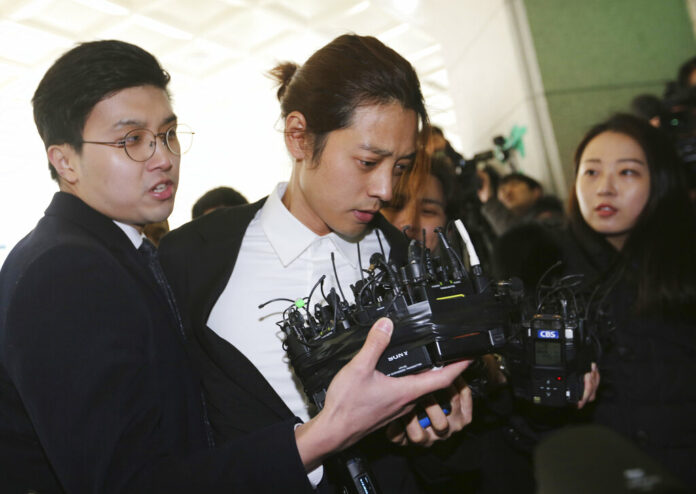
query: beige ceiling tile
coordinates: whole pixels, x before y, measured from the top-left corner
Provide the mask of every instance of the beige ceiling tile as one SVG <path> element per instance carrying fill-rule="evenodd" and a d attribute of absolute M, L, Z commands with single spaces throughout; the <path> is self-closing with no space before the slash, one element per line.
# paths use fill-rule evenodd
<path fill-rule="evenodd" d="M 221 17 L 225 17 L 240 12 L 240 8 L 234 8 L 222 0 L 170 0 L 165 3 L 157 3 L 142 9 L 140 13 L 159 21 L 167 24 L 195 34 L 199 34 L 207 28 L 207 26 L 218 21 Z"/>
<path fill-rule="evenodd" d="M 10 21 L 0 21 L 0 53 L 0 57 L 25 65 L 30 66 L 41 63 L 45 58 L 53 53 L 57 47 L 69 48 L 73 45 L 73 41 L 66 37 L 54 33 L 48 30 L 41 29 Z"/>
<path fill-rule="evenodd" d="M 25 72 L 24 68 L 13 62 L 0 59 L 0 88 L 21 76 Z"/>
<path fill-rule="evenodd" d="M 182 45 L 180 49 L 174 51 L 164 50 L 160 55 L 160 59 L 168 70 L 176 70 L 187 73 L 195 74 L 200 77 L 227 64 L 233 64 L 236 58 L 240 58 L 241 54 L 215 43 L 201 38 L 198 38 Z"/>
<path fill-rule="evenodd" d="M 443 68 L 443 69 L 433 72 L 421 77 L 421 81 L 431 85 L 433 87 L 443 91 L 447 90 L 449 87 L 449 79 L 447 70 Z"/>
<path fill-rule="evenodd" d="M 437 111 L 439 112 L 451 110 L 454 108 L 454 103 L 451 97 L 446 92 L 438 91 L 426 98 L 426 102 L 428 107 L 430 111 Z"/>
<path fill-rule="evenodd" d="M 305 19 L 310 20 L 317 19 L 322 16 L 343 12 L 355 4 L 355 0 L 333 0 L 329 1 L 325 0 L 270 0 L 269 4 L 276 4 L 281 6 L 290 11 L 295 12 Z"/>
<path fill-rule="evenodd" d="M 147 27 L 137 23 L 133 17 L 130 17 L 125 20 L 111 25 L 107 28 L 95 34 L 95 37 L 101 39 L 119 39 L 139 46 L 151 52 L 159 58 L 163 55 L 173 50 L 181 48 L 186 42 L 186 40 L 179 40 L 164 35 L 151 27 Z"/>
<path fill-rule="evenodd" d="M 357 8 L 350 8 L 332 11 L 321 19 L 321 26 L 316 26 L 324 32 L 330 32 L 338 34 L 348 32 L 355 32 L 362 35 L 377 35 L 399 25 L 401 21 L 382 9 L 370 3 L 359 2 L 355 1 L 352 6 Z"/>
<path fill-rule="evenodd" d="M 419 29 L 408 23 L 403 23 L 377 36 L 384 42 L 408 59 L 410 59 L 411 55 L 419 53 L 437 43 L 433 38 L 425 34 Z"/>
<path fill-rule="evenodd" d="M 215 27 L 207 30 L 206 37 L 211 40 L 232 49 L 239 49 L 250 50 L 255 46 L 260 45 L 276 37 L 294 26 L 287 18 L 271 10 L 259 7 L 245 9 L 233 16 L 227 16 Z"/>

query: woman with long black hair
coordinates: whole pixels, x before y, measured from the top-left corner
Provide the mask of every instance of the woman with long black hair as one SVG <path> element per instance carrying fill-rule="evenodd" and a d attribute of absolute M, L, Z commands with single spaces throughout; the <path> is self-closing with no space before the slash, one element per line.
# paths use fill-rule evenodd
<path fill-rule="evenodd" d="M 570 200 L 570 228 L 562 244 L 566 273 L 584 273 L 586 286 L 596 286 L 595 300 L 600 311 L 605 309 L 610 325 L 604 328 L 604 349 L 599 363 L 602 379 L 593 416 L 595 422 L 606 425 L 628 437 L 692 486 L 696 484 L 696 271 L 696 219 L 685 188 L 684 168 L 669 137 L 636 117 L 620 114 L 591 128 L 579 144 L 575 154 L 576 179 Z"/>

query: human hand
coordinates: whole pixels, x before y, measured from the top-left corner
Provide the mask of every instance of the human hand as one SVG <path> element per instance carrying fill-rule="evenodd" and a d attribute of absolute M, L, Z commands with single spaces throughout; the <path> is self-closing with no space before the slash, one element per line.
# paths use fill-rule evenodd
<path fill-rule="evenodd" d="M 472 421 L 472 393 L 465 380 L 459 375 L 451 385 L 437 395 L 445 394 L 446 399 L 440 401 L 446 401 L 450 409 L 449 415 L 445 415 L 436 396 L 431 394 L 422 398 L 420 402 L 429 420 L 431 425 L 425 428 L 421 426 L 417 411 L 412 411 L 401 418 L 390 423 L 386 430 L 387 437 L 395 444 L 406 445 L 410 443 L 428 447 L 437 441 L 446 439 L 462 429 Z"/>
<path fill-rule="evenodd" d="M 578 403 L 577 407 L 580 409 L 584 407 L 586 403 L 594 401 L 596 397 L 596 393 L 600 382 L 600 376 L 597 365 L 596 363 L 592 362 L 591 367 L 591 371 L 584 375 L 584 390 L 582 399 Z"/>
<path fill-rule="evenodd" d="M 334 378 L 328 388 L 324 408 L 313 419 L 297 428 L 295 433 L 299 454 L 307 470 L 314 469 L 331 453 L 343 450 L 371 432 L 412 410 L 418 398 L 436 390 L 447 388 L 463 371 L 469 363 L 458 362 L 436 370 L 400 377 L 389 377 L 376 370 L 377 362 L 389 343 L 394 324 L 388 318 L 381 318 L 372 327 L 361 350 Z"/>

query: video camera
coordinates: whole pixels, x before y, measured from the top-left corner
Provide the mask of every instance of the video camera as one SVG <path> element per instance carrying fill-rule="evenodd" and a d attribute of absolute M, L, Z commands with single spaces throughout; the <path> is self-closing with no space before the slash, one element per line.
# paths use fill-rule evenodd
<path fill-rule="evenodd" d="M 504 348 L 510 323 L 509 314 L 514 310 L 515 298 L 522 295 L 521 281 L 490 283 L 484 275 L 476 258 L 470 275 L 459 256 L 450 246 L 442 230 L 437 229 L 444 255 L 436 258 L 416 240 L 412 240 L 408 249 L 408 262 L 399 268 L 386 260 L 383 253 L 374 253 L 364 277 L 351 287 L 355 302 L 350 304 L 332 288 L 324 297 L 326 304 L 317 303 L 310 312 L 310 302 L 314 291 L 319 285 L 323 294 L 323 276 L 317 283 L 308 297 L 298 300 L 284 312 L 284 318 L 278 324 L 285 334 L 284 346 L 294 369 L 308 394 L 319 408 L 323 406 L 326 390 L 333 377 L 360 349 L 372 324 L 380 317 L 389 317 L 395 325 L 390 343 L 377 365 L 377 369 L 389 376 L 402 376 L 457 361 L 499 351 Z M 466 232 L 459 221 L 457 227 Z"/>
<path fill-rule="evenodd" d="M 557 407 L 575 404 L 581 400 L 584 389 L 584 374 L 590 371 L 592 362 L 598 358 L 598 342 L 594 322 L 590 321 L 581 298 L 574 291 L 582 279 L 582 275 L 572 275 L 564 277 L 550 285 L 541 284 L 533 308 L 523 312 L 529 315 L 520 322 L 519 330 L 508 336 L 505 357 L 508 375 L 515 396 L 538 405 Z"/>
<path fill-rule="evenodd" d="M 529 317 L 525 318 L 522 282 L 518 279 L 492 282 L 484 274 L 469 235 L 461 220 L 455 220 L 455 226 L 465 246 L 471 268 L 469 272 L 441 229 L 435 229 L 441 244 L 441 257 L 433 256 L 423 243 L 413 240 L 409 244 L 406 264 L 399 267 L 387 260 L 383 252 L 373 254 L 362 278 L 350 287 L 354 297 L 354 303 L 348 303 L 338 283 L 340 296 L 333 287 L 326 295 L 323 285 L 325 275 L 320 278 L 306 297 L 297 300 L 283 299 L 291 302 L 278 324 L 285 336 L 283 344 L 291 363 L 305 390 L 320 411 L 323 407 L 328 386 L 335 375 L 361 348 L 371 327 L 378 318 L 386 316 L 394 322 L 394 328 L 389 345 L 377 363 L 377 369 L 388 376 L 404 376 L 461 360 L 477 358 L 489 354 L 502 354 L 515 395 L 539 405 L 560 406 L 577 403 L 583 395 L 583 376 L 590 368 L 590 342 L 577 300 L 570 295 L 569 286 L 551 288 Z M 359 451 L 341 454 L 348 492 L 372 493 L 378 490 Z M 467 369 L 468 379 L 473 378 L 472 390 L 485 394 L 488 369 L 478 360 Z M 317 303 L 311 308 L 312 296 L 318 287 L 326 303 Z"/>
<path fill-rule="evenodd" d="M 350 287 L 355 301 L 350 303 L 333 288 L 325 295 L 323 287 L 324 275 L 315 285 L 308 297 L 299 299 L 284 311 L 283 319 L 277 323 L 285 335 L 284 345 L 294 369 L 305 389 L 319 409 L 323 407 L 326 391 L 333 377 L 360 349 L 372 324 L 380 317 L 389 317 L 395 325 L 390 343 L 377 365 L 377 369 L 389 376 L 407 375 L 460 360 L 493 353 L 502 355 L 508 378 L 517 397 L 542 405 L 559 407 L 577 403 L 583 395 L 583 375 L 588 372 L 595 353 L 594 339 L 581 305 L 572 290 L 579 282 L 580 276 L 565 277 L 560 283 L 546 287 L 542 285 L 535 304 L 529 310 L 523 300 L 523 288 L 520 279 L 492 282 L 484 275 L 469 236 L 460 220 L 454 222 L 466 249 L 472 268 L 469 274 L 461 258 L 449 243 L 442 229 L 437 230 L 443 254 L 437 258 L 417 240 L 410 241 L 406 265 L 398 267 L 386 260 L 383 253 L 374 253 L 364 277 Z M 326 304 L 318 303 L 311 309 L 312 294 L 319 287 Z"/>

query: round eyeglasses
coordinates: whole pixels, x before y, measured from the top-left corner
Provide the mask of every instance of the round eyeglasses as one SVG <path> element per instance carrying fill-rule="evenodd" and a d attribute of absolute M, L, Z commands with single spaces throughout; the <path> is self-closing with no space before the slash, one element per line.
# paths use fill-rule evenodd
<path fill-rule="evenodd" d="M 156 150 L 158 136 L 162 141 L 163 145 L 174 155 L 179 156 L 187 152 L 191 147 L 194 133 L 189 127 L 184 124 L 177 124 L 163 132 L 155 134 L 148 129 L 142 128 L 132 130 L 125 134 L 123 138 L 113 142 L 93 141 L 82 141 L 82 143 L 105 145 L 119 148 L 123 148 L 128 157 L 137 162 L 144 162 L 150 159 L 154 154 Z"/>

